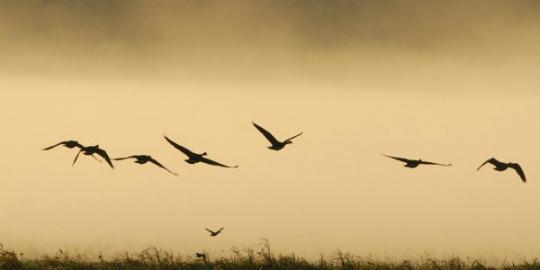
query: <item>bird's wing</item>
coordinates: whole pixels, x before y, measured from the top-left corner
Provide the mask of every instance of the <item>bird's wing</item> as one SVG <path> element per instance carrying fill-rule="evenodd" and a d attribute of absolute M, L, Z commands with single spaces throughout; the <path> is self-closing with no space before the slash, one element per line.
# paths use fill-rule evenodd
<path fill-rule="evenodd" d="M 198 156 L 198 155 L 186 148 L 176 143 L 167 137 L 165 136 L 163 137 L 174 147 L 189 157 L 191 157 Z"/>
<path fill-rule="evenodd" d="M 83 149 L 81 147 L 80 151 L 79 151 L 74 159 L 73 163 L 72 164 L 73 167 L 74 165 L 78 159 L 79 156 L 82 151 L 83 153 Z"/>
<path fill-rule="evenodd" d="M 215 232 L 207 228 L 205 228 L 206 230 L 207 231 L 212 234 L 215 234 Z"/>
<path fill-rule="evenodd" d="M 481 168 L 486 164 L 489 163 L 494 165 L 497 166 L 497 165 L 503 163 L 494 158 L 491 158 L 487 160 L 483 163 L 477 168 L 477 171 Z"/>
<path fill-rule="evenodd" d="M 452 165 L 451 163 L 447 164 L 438 163 L 426 161 L 421 161 L 420 164 L 431 165 L 447 166 L 451 166 Z"/>
<path fill-rule="evenodd" d="M 114 165 L 113 165 L 111 160 L 105 150 L 104 150 L 100 148 L 96 150 L 96 153 L 104 159 L 110 166 L 110 167 L 114 169 Z"/>
<path fill-rule="evenodd" d="M 97 161 L 101 163 L 102 161 L 97 158 L 96 156 L 92 155 L 90 156 L 93 158 Z"/>
<path fill-rule="evenodd" d="M 290 141 L 295 138 L 303 134 L 303 132 L 300 133 L 285 140 L 286 141 Z"/>
<path fill-rule="evenodd" d="M 164 169 L 170 173 L 174 175 L 179 175 L 176 173 L 171 171 L 156 160 L 152 158 L 150 158 L 149 161 L 161 168 Z"/>
<path fill-rule="evenodd" d="M 215 233 L 221 233 L 223 231 L 224 227 L 222 227 Z"/>
<path fill-rule="evenodd" d="M 251 123 L 264 135 L 264 137 L 273 145 L 280 144 L 280 143 L 270 132 L 258 125 L 254 122 Z"/>
<path fill-rule="evenodd" d="M 115 158 L 112 160 L 119 161 L 133 158 L 136 158 L 136 155 L 132 155 L 132 156 L 123 157 L 119 158 Z"/>
<path fill-rule="evenodd" d="M 65 143 L 67 141 L 62 141 L 64 142 L 60 142 L 56 144 L 42 149 L 42 150 L 46 151 L 54 148 Z"/>
<path fill-rule="evenodd" d="M 211 165 L 223 167 L 228 168 L 238 168 L 238 165 L 232 166 L 225 165 L 217 162 L 213 160 L 203 157 L 200 159 L 200 163 L 201 162 Z"/>
<path fill-rule="evenodd" d="M 516 163 L 510 163 L 509 166 L 510 167 L 514 169 L 519 175 L 522 181 L 525 182 L 526 182 L 526 177 L 524 172 L 520 165 Z"/>
<path fill-rule="evenodd" d="M 391 156 L 384 154 L 382 154 L 383 156 L 397 160 L 404 162 L 407 162 L 405 163 L 412 161 L 409 159 L 399 157 Z"/>

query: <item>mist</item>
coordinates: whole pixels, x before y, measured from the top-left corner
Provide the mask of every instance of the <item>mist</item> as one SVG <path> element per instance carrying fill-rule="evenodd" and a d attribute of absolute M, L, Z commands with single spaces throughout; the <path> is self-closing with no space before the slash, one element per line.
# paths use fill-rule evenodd
<path fill-rule="evenodd" d="M 494 72 L 516 70 L 527 73 L 535 68 L 540 51 L 536 45 L 540 40 L 539 5 L 533 1 L 474 1 L 466 3 L 447 1 L 426 2 L 422 1 L 255 1 L 158 1 L 150 3 L 146 1 L 5 1 L 0 4 L 0 56 L 4 64 L 1 69 L 4 76 L 53 76 L 87 78 L 95 77 L 128 79 L 156 78 L 189 81 L 252 81 L 271 80 L 293 82 L 322 78 L 334 83 L 369 80 L 395 74 L 419 73 L 418 77 L 423 76 L 422 71 L 443 67 L 442 73 Z"/>

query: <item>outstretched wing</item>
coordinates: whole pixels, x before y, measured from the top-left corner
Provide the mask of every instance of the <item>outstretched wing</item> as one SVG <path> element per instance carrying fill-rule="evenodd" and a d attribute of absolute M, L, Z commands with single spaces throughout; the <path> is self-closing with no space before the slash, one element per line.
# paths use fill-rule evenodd
<path fill-rule="evenodd" d="M 264 137 L 273 145 L 279 145 L 280 143 L 270 132 L 258 125 L 254 122 L 251 123 L 264 135 Z"/>
<path fill-rule="evenodd" d="M 98 158 L 93 155 L 90 156 L 95 159 L 97 161 L 101 163 L 102 161 L 98 159 Z"/>
<path fill-rule="evenodd" d="M 509 167 L 513 168 L 518 174 L 523 182 L 525 183 L 526 181 L 526 177 L 524 172 L 520 165 L 516 163 L 509 163 Z"/>
<path fill-rule="evenodd" d="M 81 148 L 80 151 L 79 151 L 74 159 L 73 163 L 72 164 L 73 167 L 74 165 L 78 159 L 78 158 L 81 153 L 82 151 L 83 153 L 83 148 Z"/>
<path fill-rule="evenodd" d="M 481 168 L 486 164 L 488 163 L 492 164 L 496 166 L 501 164 L 503 162 L 501 162 L 494 158 L 492 158 L 487 160 L 478 167 L 477 171 Z"/>
<path fill-rule="evenodd" d="M 394 159 L 400 161 L 407 163 L 411 161 L 410 159 L 403 158 L 399 157 L 391 156 L 384 154 L 382 154 L 383 156 Z"/>
<path fill-rule="evenodd" d="M 420 164 L 431 165 L 447 166 L 451 166 L 452 165 L 451 163 L 447 164 L 435 163 L 436 162 L 422 161 L 421 160 Z"/>
<path fill-rule="evenodd" d="M 105 150 L 104 150 L 100 148 L 96 150 L 96 153 L 104 159 L 110 166 L 110 167 L 114 169 L 114 165 L 112 164 L 111 160 Z"/>
<path fill-rule="evenodd" d="M 222 227 L 215 233 L 217 234 L 221 233 L 223 231 L 224 227 Z"/>
<path fill-rule="evenodd" d="M 42 149 L 42 150 L 46 151 L 54 148 L 60 145 L 63 145 L 65 142 L 66 141 L 62 142 L 56 144 Z"/>
<path fill-rule="evenodd" d="M 161 168 L 164 169 L 170 173 L 174 175 L 179 175 L 176 173 L 171 171 L 156 160 L 152 158 L 150 158 L 149 161 Z"/>
<path fill-rule="evenodd" d="M 225 165 L 210 159 L 203 157 L 200 159 L 200 163 L 201 162 L 211 165 L 223 167 L 228 168 L 238 168 L 238 165 L 232 166 Z"/>
<path fill-rule="evenodd" d="M 290 141 L 295 138 L 303 134 L 303 132 L 300 133 L 285 140 L 286 141 Z"/>
<path fill-rule="evenodd" d="M 178 150 L 180 151 L 189 157 L 194 157 L 198 156 L 198 155 L 186 148 L 176 143 L 170 139 L 166 136 L 163 137 L 174 147 Z"/>
<path fill-rule="evenodd" d="M 83 148 L 83 146 L 77 141 L 73 140 L 69 140 L 67 141 L 63 141 L 54 145 L 41 149 L 44 150 L 49 150 L 61 145 L 63 145 L 69 148 L 75 148 L 73 147 Z"/>
<path fill-rule="evenodd" d="M 132 156 L 123 157 L 119 158 L 115 158 L 112 160 L 119 161 L 133 158 L 137 158 L 137 157 L 136 155 L 132 155 Z"/>
<path fill-rule="evenodd" d="M 213 234 L 217 233 L 207 228 L 205 228 L 206 230 L 207 231 L 212 234 Z"/>

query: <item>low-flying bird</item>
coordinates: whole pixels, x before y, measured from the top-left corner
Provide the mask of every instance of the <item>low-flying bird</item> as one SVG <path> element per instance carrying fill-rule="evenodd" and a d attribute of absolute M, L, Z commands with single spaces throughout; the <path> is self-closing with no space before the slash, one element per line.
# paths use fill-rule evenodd
<path fill-rule="evenodd" d="M 238 168 L 238 165 L 232 166 L 225 165 L 212 160 L 205 157 L 203 157 L 207 155 L 206 151 L 201 154 L 197 154 L 182 146 L 173 141 L 166 136 L 163 137 L 174 147 L 178 150 L 185 154 L 189 158 L 184 161 L 190 164 L 194 164 L 200 162 L 205 163 L 211 165 L 223 167 L 228 168 Z"/>
<path fill-rule="evenodd" d="M 63 146 L 70 149 L 77 148 L 82 149 L 84 146 L 77 141 L 73 140 L 66 140 L 68 141 L 63 141 L 56 144 L 42 149 L 43 151 L 47 151 L 57 147 L 58 146 L 62 145 Z M 93 155 L 91 155 L 94 159 L 100 162 L 102 162 L 98 159 Z"/>
<path fill-rule="evenodd" d="M 90 155 L 97 154 L 103 158 L 110 166 L 110 167 L 114 169 L 114 166 L 111 161 L 106 151 L 100 148 L 98 144 L 94 146 L 82 147 L 76 156 L 73 162 L 73 166 L 75 164 L 78 159 L 79 155 L 82 153 L 87 156 Z"/>
<path fill-rule="evenodd" d="M 524 172 L 520 165 L 517 163 L 513 163 L 511 162 L 507 163 L 501 162 L 494 158 L 491 158 L 486 161 L 478 167 L 477 171 L 481 169 L 485 164 L 489 163 L 495 166 L 493 169 L 497 171 L 504 171 L 509 168 L 511 168 L 515 170 L 520 177 L 523 183 L 527 182 L 526 181 L 526 177 Z"/>
<path fill-rule="evenodd" d="M 203 251 L 203 253 L 196 252 L 195 254 L 197 258 L 202 258 L 200 259 L 206 260 L 206 255 Z"/>
<path fill-rule="evenodd" d="M 415 168 L 422 164 L 425 165 L 433 165 L 446 166 L 450 166 L 453 164 L 445 164 L 437 163 L 426 161 L 420 160 L 422 159 L 415 160 L 404 158 L 386 155 L 384 154 L 382 154 L 383 156 L 394 159 L 400 161 L 407 163 L 404 166 L 408 168 Z"/>
<path fill-rule="evenodd" d="M 134 162 L 142 165 L 148 162 L 150 162 L 163 169 L 174 175 L 179 175 L 176 173 L 171 171 L 149 155 L 131 155 L 133 156 L 129 156 L 120 158 L 114 158 L 115 161 L 119 161 L 129 159 L 135 159 L 135 161 Z"/>
<path fill-rule="evenodd" d="M 303 132 L 300 133 L 287 139 L 282 142 L 276 139 L 271 133 L 254 122 L 252 122 L 252 123 L 258 131 L 262 133 L 267 140 L 273 145 L 269 146 L 268 145 L 268 149 L 278 151 L 285 147 L 288 144 L 292 144 L 292 139 L 293 139 L 303 134 Z"/>
<path fill-rule="evenodd" d="M 214 237 L 218 235 L 223 231 L 224 227 L 221 227 L 219 230 L 215 231 L 211 230 L 207 228 L 205 228 L 207 232 L 208 231 L 209 232 L 211 237 Z"/>

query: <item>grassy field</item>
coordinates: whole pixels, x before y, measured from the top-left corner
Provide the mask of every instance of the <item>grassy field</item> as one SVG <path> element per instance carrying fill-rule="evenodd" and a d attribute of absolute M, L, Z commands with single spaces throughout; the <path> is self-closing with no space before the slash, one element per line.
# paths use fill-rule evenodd
<path fill-rule="evenodd" d="M 437 270 L 482 270 L 495 269 L 478 260 L 469 259 L 465 260 L 455 257 L 444 259 L 438 259 L 422 258 L 414 261 L 408 260 L 397 262 L 391 262 L 361 258 L 346 253 L 338 252 L 332 256 L 313 261 L 308 261 L 293 255 L 274 255 L 271 251 L 269 245 L 265 245 L 259 250 L 242 250 L 233 249 L 228 257 L 211 258 L 211 254 L 208 254 L 206 259 L 198 259 L 193 256 L 182 256 L 154 248 L 150 248 L 134 254 L 127 253 L 107 261 L 100 256 L 94 259 L 79 255 L 70 256 L 60 249 L 55 256 L 44 255 L 40 258 L 34 259 L 21 259 L 24 255 L 2 247 L 0 249 L 0 269 L 12 270 L 27 269 L 46 269 L 51 270 L 70 269 L 81 270 L 106 269 L 137 270 L 147 269 L 151 270 L 180 269 L 194 270 L 199 269 L 218 269 L 222 270 L 237 269 L 253 270 L 288 269 L 292 270 L 299 269 L 353 269 L 376 270 L 412 270 L 416 269 Z M 540 269 L 540 262 L 535 260 L 530 262 L 525 261 L 517 264 L 509 264 L 501 265 L 498 269 L 517 270 Z"/>

